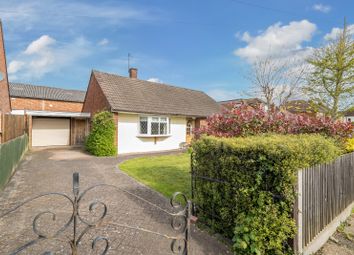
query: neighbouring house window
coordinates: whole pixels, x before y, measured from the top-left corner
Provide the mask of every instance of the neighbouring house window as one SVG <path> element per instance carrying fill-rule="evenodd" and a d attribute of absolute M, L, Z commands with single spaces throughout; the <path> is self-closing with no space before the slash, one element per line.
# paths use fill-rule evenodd
<path fill-rule="evenodd" d="M 141 117 L 140 118 L 140 134 L 147 135 L 168 135 L 169 133 L 169 118 L 165 117 L 153 116 L 143 116 Z"/>

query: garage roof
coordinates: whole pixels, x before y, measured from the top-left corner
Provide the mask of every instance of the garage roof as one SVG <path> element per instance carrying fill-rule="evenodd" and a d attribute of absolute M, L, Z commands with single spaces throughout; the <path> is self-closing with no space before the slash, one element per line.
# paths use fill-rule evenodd
<path fill-rule="evenodd" d="M 10 98 L 11 97 L 31 98 L 38 99 L 42 99 L 62 101 L 77 102 L 84 102 L 86 92 L 78 90 L 71 90 L 59 88 L 44 86 L 40 86 L 28 84 L 20 83 L 9 83 Z"/>

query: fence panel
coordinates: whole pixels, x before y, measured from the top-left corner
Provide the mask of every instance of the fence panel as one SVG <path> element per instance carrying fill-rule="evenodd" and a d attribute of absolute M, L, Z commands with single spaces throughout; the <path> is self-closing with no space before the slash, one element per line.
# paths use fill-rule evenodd
<path fill-rule="evenodd" d="M 317 165 L 300 171 L 299 175 L 301 186 L 299 192 L 299 196 L 301 196 L 301 218 L 300 225 L 301 231 L 301 241 L 300 250 L 304 250 L 306 246 L 307 246 L 316 239 L 319 234 L 338 216 L 342 214 L 354 201 L 354 153 L 350 153 L 342 156 L 336 160 L 328 164 Z"/>
<path fill-rule="evenodd" d="M 2 132 L 1 143 L 3 143 L 9 141 L 26 133 L 27 129 L 26 117 L 27 116 L 23 115 L 22 115 L 0 114 L 1 121 L 1 134 Z"/>
<path fill-rule="evenodd" d="M 8 181 L 17 165 L 26 151 L 28 147 L 28 137 L 26 134 L 12 140 L 2 144 L 0 144 L 0 190 L 2 190 Z"/>

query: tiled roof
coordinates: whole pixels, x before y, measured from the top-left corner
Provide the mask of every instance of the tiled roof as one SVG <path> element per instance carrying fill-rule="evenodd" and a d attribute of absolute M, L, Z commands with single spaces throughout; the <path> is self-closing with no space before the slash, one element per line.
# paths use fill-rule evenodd
<path fill-rule="evenodd" d="M 103 91 L 113 111 L 159 114 L 166 114 L 201 117 L 205 117 L 217 112 L 220 110 L 219 106 L 213 99 L 203 92 L 169 85 L 165 84 L 152 82 L 131 78 L 124 77 L 112 74 L 97 71 L 93 71 L 93 74 Z"/>
<path fill-rule="evenodd" d="M 292 113 L 309 113 L 318 112 L 322 113 L 326 111 L 325 107 L 314 103 L 314 102 L 303 100 L 293 100 L 289 101 L 284 105 L 286 109 L 287 110 Z"/>
<path fill-rule="evenodd" d="M 345 112 L 345 116 L 354 116 L 354 110 L 350 110 Z"/>
<path fill-rule="evenodd" d="M 9 85 L 10 97 L 32 98 L 37 99 L 57 100 L 59 101 L 80 102 L 84 102 L 86 92 L 78 90 L 72 90 L 57 88 L 44 86 L 40 86 L 20 83 L 11 83 L 10 81 Z"/>
<path fill-rule="evenodd" d="M 242 98 L 240 99 L 235 99 L 223 101 L 219 101 L 218 104 L 225 106 L 229 105 L 230 104 L 245 104 L 251 106 L 258 106 L 266 103 L 262 100 L 258 98 Z"/>

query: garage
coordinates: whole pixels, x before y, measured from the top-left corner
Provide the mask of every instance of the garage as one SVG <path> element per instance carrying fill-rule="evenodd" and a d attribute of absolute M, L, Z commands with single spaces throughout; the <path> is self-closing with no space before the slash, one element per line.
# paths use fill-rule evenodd
<path fill-rule="evenodd" d="M 70 118 L 41 118 L 37 117 L 32 119 L 32 146 L 63 146 L 70 145 Z"/>

